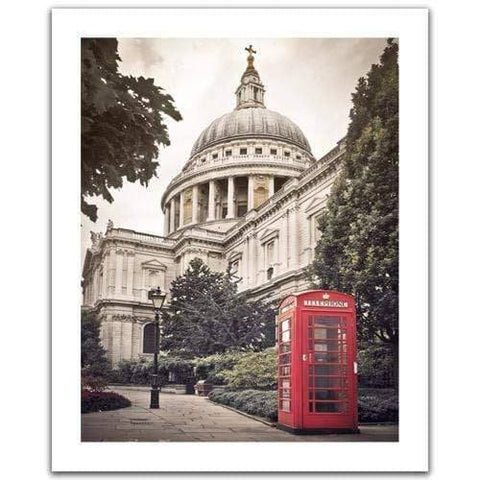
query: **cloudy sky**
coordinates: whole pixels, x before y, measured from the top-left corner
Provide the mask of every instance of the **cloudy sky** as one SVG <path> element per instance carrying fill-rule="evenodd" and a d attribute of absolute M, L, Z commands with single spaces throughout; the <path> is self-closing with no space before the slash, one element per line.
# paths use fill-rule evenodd
<path fill-rule="evenodd" d="M 180 122 L 167 120 L 172 145 L 160 151 L 158 178 L 151 181 L 148 188 L 126 182 L 121 190 L 112 192 L 115 200 L 112 204 L 98 200 L 99 218 L 95 224 L 82 215 L 82 256 L 90 241 L 90 230 L 104 232 L 108 218 L 117 226 L 159 235 L 163 234 L 163 215 L 160 208 L 161 196 L 172 177 L 177 174 L 188 159 L 193 144 L 202 131 L 216 118 L 232 110 L 235 105 L 234 92 L 246 67 L 247 52 L 243 49 L 250 44 L 257 50 L 255 65 L 266 88 L 265 103 L 267 108 L 282 113 L 298 124 L 308 139 L 314 155 L 318 158 L 330 150 L 346 132 L 352 93 L 359 77 L 365 74 L 373 63 L 377 63 L 386 41 L 378 39 L 119 39 L 119 53 L 122 60 L 120 67 L 123 73 L 154 78 L 155 83 L 172 95 L 183 118 Z"/>

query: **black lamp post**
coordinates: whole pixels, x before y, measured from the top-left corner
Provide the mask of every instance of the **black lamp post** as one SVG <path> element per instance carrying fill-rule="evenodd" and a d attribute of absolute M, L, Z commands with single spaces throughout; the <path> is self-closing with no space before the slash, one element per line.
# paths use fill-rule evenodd
<path fill-rule="evenodd" d="M 159 315 L 167 294 L 161 291 L 160 286 L 155 289 L 151 289 L 148 294 L 148 298 L 152 301 L 155 315 L 154 356 L 154 372 L 151 376 L 151 392 L 150 409 L 159 409 L 159 387 L 158 364 L 159 336 L 160 336 L 159 327 Z"/>

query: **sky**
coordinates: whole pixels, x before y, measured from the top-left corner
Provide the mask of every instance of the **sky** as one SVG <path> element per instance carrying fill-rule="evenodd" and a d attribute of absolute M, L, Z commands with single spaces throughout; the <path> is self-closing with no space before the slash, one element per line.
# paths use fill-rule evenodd
<path fill-rule="evenodd" d="M 90 231 L 105 232 L 107 222 L 110 218 L 115 226 L 158 235 L 163 235 L 163 214 L 160 207 L 161 197 L 172 177 L 178 174 L 189 157 L 192 146 L 199 135 L 213 120 L 235 108 L 235 92 L 246 66 L 247 53 L 244 48 L 251 44 L 256 51 L 254 64 L 266 89 L 265 106 L 290 118 L 301 128 L 309 141 L 315 158 L 319 158 L 330 150 L 347 132 L 352 94 L 359 78 L 367 73 L 373 63 L 377 63 L 387 41 L 381 38 L 343 39 L 237 39 L 119 39 L 120 71 L 125 74 L 150 78 L 172 96 L 184 120 L 177 122 L 166 117 L 171 145 L 160 150 L 157 177 L 151 180 L 147 188 L 125 181 L 122 189 L 112 191 L 114 202 L 110 204 L 100 199 L 93 200 L 99 206 L 98 219 L 95 224 L 82 214 L 82 258 L 90 242 Z"/>

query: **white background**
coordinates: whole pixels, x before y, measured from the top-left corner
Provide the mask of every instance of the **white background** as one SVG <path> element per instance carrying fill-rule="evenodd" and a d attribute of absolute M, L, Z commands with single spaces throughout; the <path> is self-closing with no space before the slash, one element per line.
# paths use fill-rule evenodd
<path fill-rule="evenodd" d="M 398 9 L 332 10 L 309 9 L 291 10 L 206 9 L 188 10 L 62 10 L 53 13 L 52 57 L 53 67 L 53 177 L 53 320 L 52 324 L 53 362 L 53 467 L 55 471 L 100 470 L 187 471 L 297 471 L 423 471 L 427 469 L 427 280 L 427 216 L 427 10 Z M 277 37 L 399 37 L 400 45 L 400 348 L 400 441 L 388 443 L 347 442 L 297 443 L 264 443 L 260 449 L 255 443 L 152 443 L 113 442 L 102 444 L 80 443 L 79 416 L 80 381 L 79 374 L 79 318 L 81 266 L 79 262 L 80 240 L 78 203 L 80 178 L 80 67 L 79 46 L 81 36 L 140 37 L 147 37 L 240 38 Z"/>
<path fill-rule="evenodd" d="M 49 386 L 48 363 L 49 321 L 48 297 L 49 235 L 49 158 L 48 125 L 49 91 L 48 6 L 39 1 L 7 7 L 2 13 L 2 155 L 2 211 L 2 322 L 2 404 L 4 455 L 2 470 L 10 478 L 47 476 L 49 465 Z M 476 411 L 477 374 L 478 313 L 474 310 L 478 287 L 478 154 L 475 143 L 478 129 L 478 64 L 476 60 L 478 8 L 474 2 L 429 2 L 433 8 L 431 16 L 431 115 L 432 242 L 432 286 L 431 339 L 432 343 L 431 474 L 434 478 L 469 478 L 475 476 L 478 439 L 478 421 Z"/>

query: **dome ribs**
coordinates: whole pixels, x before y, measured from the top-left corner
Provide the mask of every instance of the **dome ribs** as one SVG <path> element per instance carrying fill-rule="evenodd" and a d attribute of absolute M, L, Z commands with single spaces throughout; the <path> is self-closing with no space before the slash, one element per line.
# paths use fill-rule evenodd
<path fill-rule="evenodd" d="M 278 140 L 293 144 L 311 153 L 310 145 L 300 128 L 288 118 L 276 112 L 263 108 L 252 107 L 236 110 L 226 114 L 213 121 L 200 135 L 197 141 L 195 142 L 191 153 L 191 158 L 207 148 L 217 144 L 249 136 L 256 137 L 261 136 L 274 138 Z"/>

